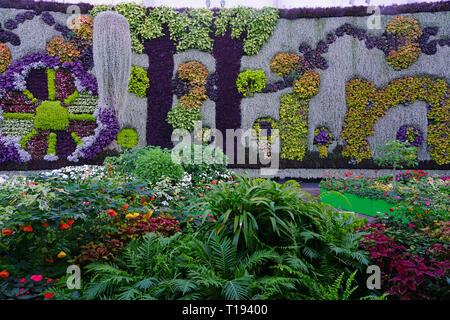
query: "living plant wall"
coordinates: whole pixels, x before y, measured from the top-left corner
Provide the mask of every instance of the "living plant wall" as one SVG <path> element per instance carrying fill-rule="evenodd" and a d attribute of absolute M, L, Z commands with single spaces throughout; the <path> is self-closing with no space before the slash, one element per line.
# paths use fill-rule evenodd
<path fill-rule="evenodd" d="M 375 148 L 388 140 L 398 139 L 419 147 L 420 167 L 430 169 L 450 169 L 449 53 L 450 2 L 381 7 L 381 29 L 367 29 L 367 12 L 366 7 L 280 10 L 273 8 L 196 9 L 148 8 L 134 3 L 124 3 L 113 6 L 79 4 L 80 15 L 67 14 L 68 5 L 47 2 L 3 1 L 0 15 L 0 169 L 53 167 L 74 163 L 97 163 L 111 150 L 121 150 L 148 145 L 172 147 L 171 134 L 176 129 L 194 130 L 194 121 L 202 120 L 203 127 L 197 139 L 209 143 L 211 129 L 255 129 L 259 146 L 268 156 L 273 137 L 260 135 L 260 128 L 279 130 L 281 146 L 281 168 L 375 168 L 372 158 L 376 155 Z M 128 95 L 122 104 L 123 114 L 119 117 L 109 109 L 99 109 L 97 82 L 93 62 L 93 29 L 95 16 L 104 11 L 116 11 L 128 20 L 132 53 Z M 260 165 L 234 165 L 240 167 L 256 167 Z"/>

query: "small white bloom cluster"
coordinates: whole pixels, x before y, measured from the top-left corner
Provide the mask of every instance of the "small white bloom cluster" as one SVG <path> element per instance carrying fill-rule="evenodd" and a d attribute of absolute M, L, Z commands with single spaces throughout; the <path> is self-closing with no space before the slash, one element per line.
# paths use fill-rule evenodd
<path fill-rule="evenodd" d="M 105 166 L 82 165 L 84 166 L 70 166 L 42 173 L 45 177 L 53 176 L 57 176 L 64 179 L 79 180 L 85 179 L 85 178 L 89 177 L 101 179 L 106 176 Z"/>

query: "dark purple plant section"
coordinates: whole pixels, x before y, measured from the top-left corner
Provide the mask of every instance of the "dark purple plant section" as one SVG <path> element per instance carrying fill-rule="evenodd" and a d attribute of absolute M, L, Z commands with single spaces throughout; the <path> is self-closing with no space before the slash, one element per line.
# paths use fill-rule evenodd
<path fill-rule="evenodd" d="M 48 100 L 48 93 L 47 74 L 45 69 L 34 69 L 30 71 L 30 72 L 26 80 L 27 84 L 27 88 L 34 96 L 36 98 L 40 100 Z"/>
<path fill-rule="evenodd" d="M 174 42 L 170 39 L 167 27 L 163 27 L 165 36 L 154 39 L 144 41 L 145 52 L 149 58 L 148 78 L 151 84 L 147 90 L 147 106 L 148 110 L 146 134 L 147 144 L 150 145 L 160 146 L 164 148 L 172 148 L 172 143 L 171 139 L 172 127 L 166 121 L 168 113 L 172 106 L 173 94 L 172 79 L 174 64 L 173 56 L 176 49 Z"/>
<path fill-rule="evenodd" d="M 371 13 L 367 13 L 367 6 L 354 6 L 352 7 L 341 7 L 319 8 L 306 8 L 284 9 L 279 9 L 279 17 L 286 19 L 311 18 L 337 17 L 350 16 L 367 16 Z M 450 11 L 450 1 L 443 1 L 436 3 L 418 3 L 399 5 L 381 6 L 380 9 L 382 15 L 394 15 L 407 13 L 428 12 Z"/>
<path fill-rule="evenodd" d="M 56 145 L 56 155 L 60 158 L 67 158 L 76 148 L 76 144 L 72 137 L 70 132 L 65 131 L 56 131 L 57 138 Z"/>
<path fill-rule="evenodd" d="M 231 38 L 230 29 L 222 36 L 215 36 L 213 50 L 213 55 L 216 59 L 217 89 L 218 98 L 216 102 L 216 128 L 222 132 L 224 140 L 224 151 L 226 154 L 226 129 L 236 129 L 240 128 L 241 122 L 241 111 L 240 106 L 242 95 L 237 91 L 236 82 L 237 78 L 240 72 L 241 58 L 244 53 L 242 37 L 238 39 Z M 237 144 L 234 144 L 236 150 Z M 236 157 L 236 152 L 234 154 Z"/>
<path fill-rule="evenodd" d="M 0 42 L 7 43 L 9 42 L 10 43 L 14 46 L 19 46 L 21 43 L 20 39 L 17 35 L 12 32 L 5 30 L 3 30 L 0 26 Z"/>

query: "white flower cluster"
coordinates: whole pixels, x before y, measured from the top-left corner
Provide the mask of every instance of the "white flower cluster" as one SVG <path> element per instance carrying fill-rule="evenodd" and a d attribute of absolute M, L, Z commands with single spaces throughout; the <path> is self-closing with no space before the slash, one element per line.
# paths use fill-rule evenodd
<path fill-rule="evenodd" d="M 0 127 L 3 133 L 4 133 L 8 136 L 17 137 L 21 137 L 25 135 L 31 131 L 34 127 L 34 123 L 33 119 L 4 119 L 2 122 L 0 117 Z"/>
<path fill-rule="evenodd" d="M 98 98 L 97 96 L 93 96 L 85 93 L 80 93 L 78 97 L 68 106 L 68 112 L 71 113 L 85 113 L 90 114 L 94 113 L 97 107 L 98 102 Z"/>
<path fill-rule="evenodd" d="M 47 161 L 56 161 L 58 160 L 58 156 L 53 154 L 49 154 L 45 155 L 43 159 Z"/>
<path fill-rule="evenodd" d="M 49 177 L 53 177 L 57 176 L 63 179 L 78 180 L 82 180 L 89 177 L 101 179 L 106 176 L 105 166 L 84 165 L 82 166 L 70 166 L 59 169 L 48 171 L 41 173 L 42 176 Z"/>

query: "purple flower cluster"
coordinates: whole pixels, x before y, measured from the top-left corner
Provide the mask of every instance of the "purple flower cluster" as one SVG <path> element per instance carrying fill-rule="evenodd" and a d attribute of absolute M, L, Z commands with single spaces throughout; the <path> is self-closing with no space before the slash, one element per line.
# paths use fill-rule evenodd
<path fill-rule="evenodd" d="M 410 143 L 411 146 L 418 147 L 424 142 L 423 134 L 421 130 L 415 127 L 406 125 L 404 125 L 400 127 L 401 128 L 397 131 L 396 138 L 396 139 L 400 141 L 401 142 L 406 142 Z M 408 136 L 408 132 L 412 132 L 415 136 L 414 140 L 410 139 Z"/>
<path fill-rule="evenodd" d="M 116 138 L 118 133 L 120 129 L 115 113 L 112 109 L 106 108 L 102 108 L 99 113 L 98 120 L 103 124 L 103 128 L 96 139 L 93 144 L 83 150 L 84 158 L 88 159 L 92 159 L 98 154 L 102 152 L 106 146 L 112 142 Z"/>
<path fill-rule="evenodd" d="M 81 60 L 84 70 L 87 71 L 92 69 L 94 65 L 93 56 L 93 47 L 91 46 L 87 46 L 81 53 Z"/>
<path fill-rule="evenodd" d="M 179 79 L 178 74 L 174 80 L 172 80 L 173 94 L 175 94 L 176 95 L 178 99 L 185 95 L 186 95 L 189 93 L 189 89 L 187 85 L 183 80 Z"/>
<path fill-rule="evenodd" d="M 41 17 L 44 22 L 45 23 L 50 26 L 53 26 L 55 24 L 55 20 L 53 16 L 48 12 L 43 12 L 41 15 Z"/>
<path fill-rule="evenodd" d="M 36 13 L 33 11 L 27 11 L 24 13 L 20 13 L 16 15 L 14 19 L 10 19 L 5 22 L 5 28 L 11 30 L 13 30 L 17 28 L 19 24 L 20 24 L 26 21 L 27 20 L 31 20 L 35 17 Z"/>
<path fill-rule="evenodd" d="M 10 43 L 14 46 L 20 46 L 21 42 L 19 37 L 15 34 L 12 32 L 5 30 L 3 30 L 0 26 L 0 42 L 7 43 L 9 42 Z"/>
<path fill-rule="evenodd" d="M 283 80 L 278 81 L 274 83 L 268 84 L 266 86 L 262 91 L 262 93 L 271 93 L 279 91 L 289 87 L 292 87 L 293 85 L 293 79 L 289 77 L 285 76 L 284 78 L 283 76 Z"/>
<path fill-rule="evenodd" d="M 76 58 L 74 62 L 68 63 L 61 63 L 58 57 L 51 56 L 46 53 L 41 52 L 26 56 L 20 60 L 16 60 L 8 69 L 7 71 L 0 76 L 0 87 L 5 89 L 5 91 L 17 91 L 16 77 L 21 74 L 24 69 L 30 64 L 39 63 L 41 68 L 47 68 L 51 69 L 60 68 L 68 68 L 78 81 L 77 88 L 80 91 L 88 90 L 93 94 L 97 94 L 97 82 L 94 76 L 85 71 L 81 62 Z"/>
<path fill-rule="evenodd" d="M 11 161 L 15 163 L 20 163 L 21 161 L 20 156 L 17 149 L 16 150 L 15 146 L 10 144 L 6 145 L 0 138 L 0 163 Z"/>
<path fill-rule="evenodd" d="M 316 133 L 314 137 L 314 143 L 318 145 L 327 145 L 332 142 L 330 141 L 332 140 L 330 132 L 326 129 L 324 128 L 320 128 L 316 130 Z"/>
<path fill-rule="evenodd" d="M 96 78 L 85 70 L 82 63 L 79 59 L 75 58 L 74 62 L 67 62 L 61 65 L 64 68 L 68 68 L 72 73 L 78 80 L 81 87 L 87 90 L 93 94 L 97 94 L 98 87 Z M 82 88 L 78 88 L 78 84 L 77 86 L 78 91 L 84 91 L 80 89 Z"/>

